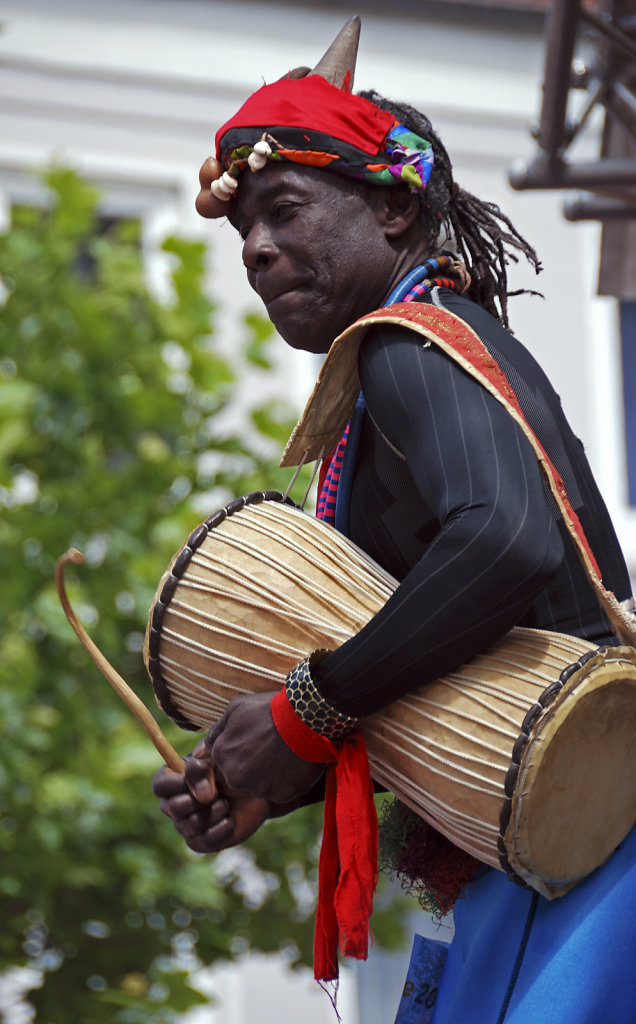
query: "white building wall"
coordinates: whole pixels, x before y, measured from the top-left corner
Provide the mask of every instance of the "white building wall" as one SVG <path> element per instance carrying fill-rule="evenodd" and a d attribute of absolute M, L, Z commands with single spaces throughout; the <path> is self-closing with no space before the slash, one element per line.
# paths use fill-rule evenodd
<path fill-rule="evenodd" d="M 211 151 L 214 131 L 263 80 L 273 80 L 295 65 L 315 63 L 349 14 L 301 4 L 281 6 L 237 0 L 107 0 L 0 0 L 0 216 L 11 202 L 37 198 L 40 188 L 33 172 L 56 161 L 72 165 L 103 188 L 105 212 L 142 216 L 153 282 L 160 288 L 166 269 L 155 243 L 171 230 L 210 240 L 210 284 L 220 307 L 220 330 L 229 345 L 240 329 L 239 315 L 257 304 L 242 275 L 239 241 L 228 224 L 203 221 L 194 212 L 198 166 Z M 523 297 L 510 302 L 514 332 L 534 351 L 554 381 L 573 426 L 584 442 L 611 509 L 634 576 L 636 572 L 636 514 L 626 506 L 616 302 L 595 296 L 600 231 L 597 224 L 570 225 L 562 218 L 560 193 L 514 193 L 506 183 L 511 160 L 533 153 L 528 127 L 539 113 L 543 72 L 543 38 L 525 24 L 523 33 L 464 24 L 452 7 L 446 18 L 364 16 L 356 87 L 372 87 L 427 110 L 454 158 L 456 178 L 465 187 L 500 204 L 539 251 L 546 269 L 538 281 L 525 265 L 511 268 L 512 287 L 540 287 L 546 300 Z M 314 360 L 280 345 L 279 383 L 302 408 L 315 372 Z M 253 1018 L 229 995 L 227 1014 L 215 1010 L 214 1024 L 244 1024 Z M 300 1019 L 298 989 L 294 989 L 294 1009 L 259 1017 L 260 1022 Z M 333 1019 L 326 996 L 323 1017 L 307 1008 L 306 1021 Z M 343 1010 L 344 1024 L 357 1024 L 355 1009 Z M 583 142 L 589 153 L 596 154 L 597 138 Z M 379 974 L 372 969 L 364 974 L 366 986 Z"/>

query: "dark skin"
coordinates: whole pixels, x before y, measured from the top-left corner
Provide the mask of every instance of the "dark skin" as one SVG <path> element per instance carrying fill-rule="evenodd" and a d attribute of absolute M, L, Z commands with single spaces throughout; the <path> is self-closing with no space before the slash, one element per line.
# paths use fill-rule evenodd
<path fill-rule="evenodd" d="M 233 793 L 222 794 L 214 775 L 214 771 L 207 749 L 200 744 L 191 755 L 185 758 L 187 779 L 166 767 L 159 771 L 153 781 L 153 792 L 161 798 L 160 809 L 171 819 L 191 850 L 201 853 L 218 851 L 243 841 L 257 829 L 272 813 L 268 802 L 247 794 Z"/>
<path fill-rule="evenodd" d="M 243 239 L 243 259 L 250 285 L 262 299 L 273 324 L 290 347 L 316 353 L 326 353 L 335 337 L 361 316 L 378 307 L 411 268 L 426 259 L 416 198 L 406 190 L 366 187 L 320 170 L 286 165 L 241 175 L 237 197 L 228 207 L 228 217 Z M 161 810 L 170 817 L 190 848 L 199 852 L 215 852 L 243 841 L 268 818 L 293 810 L 322 776 L 326 766 L 299 759 L 284 743 L 274 725 L 270 709 L 273 692 L 235 698 L 206 738 L 186 760 L 185 778 L 165 767 L 153 779 L 153 791 L 161 800 Z M 201 190 L 196 206 L 205 217 L 212 166 L 206 161 L 200 172 Z"/>

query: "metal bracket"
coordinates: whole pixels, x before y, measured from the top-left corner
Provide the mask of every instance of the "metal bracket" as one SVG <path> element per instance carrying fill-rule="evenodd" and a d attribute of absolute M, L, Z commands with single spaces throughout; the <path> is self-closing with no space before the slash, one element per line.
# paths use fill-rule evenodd
<path fill-rule="evenodd" d="M 592 195 L 570 197 L 564 203 L 564 215 L 570 220 L 636 218 L 636 0 L 603 0 L 598 4 L 575 0 L 554 0 L 547 31 L 542 107 L 538 124 L 533 132 L 538 147 L 535 157 L 528 163 L 517 161 L 509 169 L 509 181 L 514 189 L 582 189 Z M 597 162 L 580 162 L 569 158 L 569 151 L 597 108 L 602 108 L 605 117 L 601 150 Z M 575 119 L 569 117 L 575 91 L 586 93 L 582 108 Z"/>

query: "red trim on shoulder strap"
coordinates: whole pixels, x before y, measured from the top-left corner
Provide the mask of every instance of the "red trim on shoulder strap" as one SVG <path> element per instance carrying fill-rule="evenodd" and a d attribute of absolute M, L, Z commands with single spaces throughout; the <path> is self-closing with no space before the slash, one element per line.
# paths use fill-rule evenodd
<path fill-rule="evenodd" d="M 521 421 L 550 482 L 553 492 L 571 524 L 570 528 L 575 534 L 583 548 L 597 577 L 601 579 L 601 573 L 590 547 L 577 514 L 571 505 L 561 477 L 524 416 L 515 393 L 506 376 L 474 331 L 456 315 L 440 308 L 421 304 L 400 303 L 371 312 L 357 323 L 386 319 L 396 322 L 397 317 L 403 326 L 424 327 L 434 332 L 436 343 L 444 342 L 444 350 L 461 363 L 464 368 L 472 372 L 474 377 L 498 397 L 514 418 Z"/>

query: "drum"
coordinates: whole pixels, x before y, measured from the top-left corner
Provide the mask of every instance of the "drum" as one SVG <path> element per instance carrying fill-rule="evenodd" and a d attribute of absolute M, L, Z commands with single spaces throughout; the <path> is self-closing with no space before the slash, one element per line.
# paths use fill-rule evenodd
<path fill-rule="evenodd" d="M 462 849 L 550 898 L 561 895 L 607 859 L 636 821 L 636 790 L 631 781 L 636 745 L 636 651 L 630 647 L 596 648 L 577 637 L 516 627 L 503 639 L 456 670 L 363 720 L 372 776 Z M 337 647 L 357 632 L 387 601 L 398 583 L 357 547 L 331 527 L 284 501 L 277 492 L 264 492 L 237 499 L 199 525 L 170 564 L 159 585 L 149 619 L 144 655 L 160 706 L 183 728 L 209 729 L 235 695 L 280 688 L 289 670 L 313 649 Z"/>

